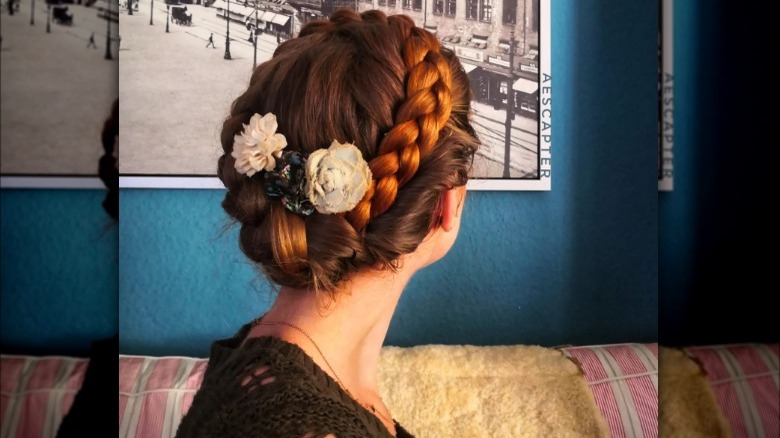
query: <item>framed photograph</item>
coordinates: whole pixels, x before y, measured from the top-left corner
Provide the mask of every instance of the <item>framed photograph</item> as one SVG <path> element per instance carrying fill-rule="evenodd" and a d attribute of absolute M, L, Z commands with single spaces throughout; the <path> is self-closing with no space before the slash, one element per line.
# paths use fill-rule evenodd
<path fill-rule="evenodd" d="M 224 188 L 216 176 L 217 159 L 222 153 L 219 138 L 222 119 L 228 112 L 232 101 L 244 91 L 254 67 L 271 58 L 276 46 L 297 35 L 306 23 L 329 17 L 337 9 L 347 7 L 361 12 L 377 9 L 389 14 L 408 14 L 416 24 L 435 34 L 443 46 L 455 51 L 470 79 L 473 93 L 473 124 L 483 144 L 475 159 L 469 188 L 479 190 L 549 190 L 551 185 L 551 117 L 550 0 L 284 0 L 277 2 L 242 0 L 137 0 L 133 15 L 121 12 L 122 60 L 120 67 L 120 130 L 124 149 L 120 161 L 120 188 Z"/>
<path fill-rule="evenodd" d="M 659 0 L 659 7 L 659 132 L 658 145 L 659 153 L 658 176 L 658 186 L 660 191 L 672 191 L 674 186 L 674 86 L 673 41 L 673 8 L 674 0 Z"/>
<path fill-rule="evenodd" d="M 106 189 L 99 177 L 99 161 L 107 153 L 101 139 L 105 122 L 112 114 L 112 106 L 117 96 L 118 46 L 118 29 L 117 4 L 107 0 L 73 1 L 10 0 L 4 3 L 0 19 L 3 31 L 0 42 L 0 188 L 43 188 Z"/>

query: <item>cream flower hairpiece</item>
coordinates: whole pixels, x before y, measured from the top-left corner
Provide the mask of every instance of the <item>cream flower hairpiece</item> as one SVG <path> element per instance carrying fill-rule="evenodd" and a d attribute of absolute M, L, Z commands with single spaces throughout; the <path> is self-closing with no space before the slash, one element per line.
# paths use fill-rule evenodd
<path fill-rule="evenodd" d="M 270 171 L 276 167 L 276 159 L 281 157 L 283 149 L 288 145 L 284 135 L 276 132 L 278 127 L 276 116 L 272 113 L 268 113 L 263 116 L 256 114 L 252 116 L 248 124 L 244 124 L 244 129 L 242 133 L 234 136 L 234 142 L 232 156 L 235 160 L 235 167 L 237 171 L 250 177 L 261 170 Z"/>
<path fill-rule="evenodd" d="M 282 204 L 289 210 L 295 213 L 307 216 L 315 210 L 323 214 L 335 214 L 350 211 L 359 203 L 370 185 L 372 175 L 367 162 L 363 159 L 361 151 L 352 143 L 343 143 L 333 140 L 329 148 L 316 150 L 307 157 L 299 152 L 293 151 L 281 152 L 287 145 L 286 138 L 281 134 L 275 132 L 278 127 L 274 113 L 268 113 L 263 116 L 256 114 L 252 116 L 248 125 L 244 124 L 244 131 L 234 137 L 234 149 L 232 155 L 236 160 L 235 167 L 237 171 L 250 177 L 261 171 L 265 171 L 266 192 L 269 196 L 281 198 Z"/>
<path fill-rule="evenodd" d="M 362 157 L 362 153 L 354 144 L 348 143 L 343 144 L 334 140 L 328 149 L 320 149 L 313 152 L 308 158 L 306 165 L 307 186 L 306 190 L 308 198 L 319 212 L 329 214 L 346 212 L 352 210 L 359 202 L 367 190 L 371 180 L 372 175 L 367 163 Z"/>

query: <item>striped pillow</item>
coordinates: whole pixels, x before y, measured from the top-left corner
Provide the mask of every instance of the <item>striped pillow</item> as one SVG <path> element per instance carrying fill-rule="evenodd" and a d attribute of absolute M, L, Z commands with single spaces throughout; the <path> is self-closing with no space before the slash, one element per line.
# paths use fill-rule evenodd
<path fill-rule="evenodd" d="M 572 347 L 562 348 L 563 352 L 577 363 L 582 370 L 601 413 L 607 421 L 611 436 L 616 438 L 631 437 L 658 437 L 658 344 L 616 344 L 614 345 Z"/>
<path fill-rule="evenodd" d="M 730 345 L 689 347 L 684 351 L 700 363 L 705 372 L 718 404 L 729 422 L 733 438 L 750 437 L 776 437 L 780 436 L 780 353 L 780 344 L 734 344 Z"/>
<path fill-rule="evenodd" d="M 62 420 L 69 410 L 78 391 L 81 387 L 87 369 L 88 359 L 59 356 L 41 356 L 0 355 L 0 436 L 4 438 L 16 437 L 21 438 L 55 437 Z"/>
<path fill-rule="evenodd" d="M 201 383 L 208 361 L 207 359 L 182 357 L 156 357 L 120 355 L 119 364 L 119 437 L 142 437 L 146 438 L 173 437 L 181 420 L 191 405 L 193 398 Z"/>

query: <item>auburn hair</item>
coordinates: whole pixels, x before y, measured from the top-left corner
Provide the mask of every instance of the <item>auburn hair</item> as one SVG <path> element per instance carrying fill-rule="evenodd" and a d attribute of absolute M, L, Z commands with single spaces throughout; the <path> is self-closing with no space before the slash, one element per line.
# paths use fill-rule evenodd
<path fill-rule="evenodd" d="M 342 283 L 361 268 L 394 268 L 400 256 L 413 252 L 436 224 L 438 203 L 443 192 L 465 184 L 479 142 L 469 122 L 471 91 L 466 74 L 454 52 L 442 47 L 432 34 L 416 26 L 410 17 L 403 15 L 388 16 L 377 10 L 360 13 L 341 8 L 327 20 L 312 21 L 303 27 L 299 36 L 279 44 L 272 58 L 254 69 L 248 89 L 234 101 L 220 135 L 224 153 L 218 160 L 218 174 L 227 189 L 222 205 L 226 212 L 240 224 L 240 247 L 248 258 L 261 265 L 269 279 L 279 285 L 325 292 L 334 299 Z M 354 209 L 344 214 L 312 214 L 305 217 L 289 212 L 278 200 L 267 197 L 262 174 L 251 178 L 237 172 L 232 154 L 234 137 L 254 113 L 277 115 L 278 129 L 287 138 L 287 149 L 307 154 L 327 146 L 334 140 L 353 143 L 360 149 L 374 176 L 364 197 Z"/>

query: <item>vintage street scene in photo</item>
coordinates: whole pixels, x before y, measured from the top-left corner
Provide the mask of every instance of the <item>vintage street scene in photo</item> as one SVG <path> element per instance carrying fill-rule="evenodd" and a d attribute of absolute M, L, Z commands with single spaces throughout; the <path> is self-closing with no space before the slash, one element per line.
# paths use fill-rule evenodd
<path fill-rule="evenodd" d="M 120 129 L 123 147 L 120 162 L 120 174 L 128 176 L 216 176 L 216 160 L 221 153 L 219 137 L 222 120 L 228 113 L 231 102 L 245 90 L 254 67 L 269 59 L 278 44 L 297 35 L 303 25 L 311 21 L 326 18 L 336 10 L 345 7 L 362 12 L 378 8 L 387 14 L 405 14 L 414 19 L 416 24 L 435 34 L 443 45 L 456 53 L 471 81 L 473 96 L 473 124 L 483 144 L 474 162 L 473 178 L 533 180 L 540 176 L 540 0 L 280 0 L 276 1 L 176 0 L 134 0 L 132 9 L 127 3 L 120 5 L 121 46 L 120 81 Z"/>
<path fill-rule="evenodd" d="M 0 174 L 30 176 L 64 175 L 75 176 L 97 176 L 98 162 L 103 152 L 101 132 L 117 94 L 118 49 L 119 51 L 117 5 L 101 0 L 3 0 L 0 15 L 0 144 Z"/>

